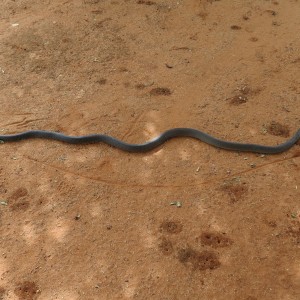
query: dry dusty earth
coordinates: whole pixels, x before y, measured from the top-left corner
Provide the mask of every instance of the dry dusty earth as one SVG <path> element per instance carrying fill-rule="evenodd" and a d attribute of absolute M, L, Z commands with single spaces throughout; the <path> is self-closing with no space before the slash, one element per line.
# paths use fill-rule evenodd
<path fill-rule="evenodd" d="M 300 149 L 299 145 L 280 155 L 260 155 L 223 151 L 191 139 L 182 138 L 170 141 L 154 151 L 144 154 L 128 154 L 103 144 L 74 146 L 48 140 L 34 140 L 1 145 L 0 190 L 0 299 L 65 299 L 69 300 L 86 299 L 239 299 L 246 300 L 265 299 L 300 300 Z M 166 0 L 1 0 L 0 25 L 0 134 L 15 133 L 31 129 L 49 129 L 75 135 L 91 133 L 106 133 L 130 142 L 143 142 L 172 127 L 194 127 L 227 140 L 275 145 L 284 141 L 300 127 L 300 1 L 296 0 Z M 178 200 L 183 206 L 169 205 Z"/>

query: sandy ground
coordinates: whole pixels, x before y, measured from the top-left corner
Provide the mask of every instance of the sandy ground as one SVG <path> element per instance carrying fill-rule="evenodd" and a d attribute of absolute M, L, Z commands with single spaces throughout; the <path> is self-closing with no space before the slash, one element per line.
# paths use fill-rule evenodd
<path fill-rule="evenodd" d="M 288 152 L 278 155 L 260 155 L 223 151 L 191 139 L 182 138 L 170 141 L 154 151 L 144 154 L 128 154 L 103 144 L 74 146 L 53 141 L 35 140 L 1 145 L 0 188 L 0 299 L 71 299 L 189 299 L 300 300 L 300 146 L 296 145 Z M 203 0 L 154 1 L 138 0 L 2 0 L 0 16 L 0 101 L 1 107 L 0 134 L 16 133 L 31 129 L 49 129 L 72 135 L 106 133 L 129 142 L 144 142 L 171 127 L 193 127 L 227 140 L 274 145 L 281 143 L 294 134 L 300 125 L 300 2 L 296 0 L 261 1 Z M 169 204 L 178 201 L 181 207 Z"/>

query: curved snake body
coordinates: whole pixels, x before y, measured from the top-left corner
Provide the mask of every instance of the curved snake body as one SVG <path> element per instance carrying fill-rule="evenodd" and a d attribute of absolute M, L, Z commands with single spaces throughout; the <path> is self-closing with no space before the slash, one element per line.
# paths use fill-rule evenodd
<path fill-rule="evenodd" d="M 168 140 L 178 137 L 188 137 L 196 139 L 218 148 L 234 151 L 252 152 L 266 154 L 275 154 L 283 152 L 292 147 L 300 138 L 300 128 L 290 139 L 283 143 L 276 146 L 268 146 L 256 144 L 242 143 L 221 140 L 206 133 L 192 128 L 175 128 L 166 131 L 150 141 L 140 144 L 133 144 L 127 143 L 110 136 L 102 134 L 94 134 L 82 136 L 68 136 L 61 133 L 49 131 L 35 130 L 27 131 L 22 133 L 7 135 L 0 135 L 0 140 L 4 142 L 12 142 L 35 138 L 39 138 L 56 140 L 72 144 L 85 144 L 102 142 L 128 152 L 146 152 L 152 150 L 166 142 Z"/>

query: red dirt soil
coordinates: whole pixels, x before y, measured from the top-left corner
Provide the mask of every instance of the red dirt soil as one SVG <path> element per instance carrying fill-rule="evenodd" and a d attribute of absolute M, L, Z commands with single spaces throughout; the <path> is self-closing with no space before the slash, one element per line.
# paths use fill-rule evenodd
<path fill-rule="evenodd" d="M 103 144 L 75 146 L 47 140 L 35 140 L 1 144 L 0 190 L 0 299 L 44 300 L 65 299 L 178 299 L 300 300 L 300 145 L 280 155 L 261 155 L 223 151 L 189 138 L 178 138 L 146 154 L 128 154 Z M 55 130 L 71 135 L 105 133 L 129 142 L 145 141 L 172 127 L 194 127 L 226 140 L 273 145 L 281 143 L 294 134 L 300 125 L 300 2 L 296 0 L 275 1 L 189 0 L 167 1 L 101 0 L 2 0 L 0 15 L 0 101 L 1 107 L 0 134 L 16 133 L 32 129 Z"/>

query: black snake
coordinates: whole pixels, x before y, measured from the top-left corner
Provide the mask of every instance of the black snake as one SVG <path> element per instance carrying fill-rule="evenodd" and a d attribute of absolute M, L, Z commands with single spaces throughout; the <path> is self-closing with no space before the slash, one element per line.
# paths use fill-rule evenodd
<path fill-rule="evenodd" d="M 82 136 L 68 136 L 57 132 L 37 130 L 26 131 L 22 133 L 7 135 L 0 135 L 0 141 L 5 142 L 13 142 L 33 138 L 38 138 L 51 139 L 73 144 L 82 144 L 102 142 L 128 152 L 144 152 L 152 150 L 166 142 L 168 140 L 177 137 L 187 137 L 194 138 L 218 148 L 234 151 L 252 152 L 266 154 L 275 154 L 283 152 L 292 147 L 300 138 L 300 128 L 290 139 L 283 143 L 276 146 L 269 146 L 254 144 L 232 142 L 221 140 L 208 134 L 198 130 L 190 128 L 175 128 L 166 131 L 150 141 L 140 144 L 133 144 L 127 143 L 110 136 L 101 134 L 94 134 Z"/>

